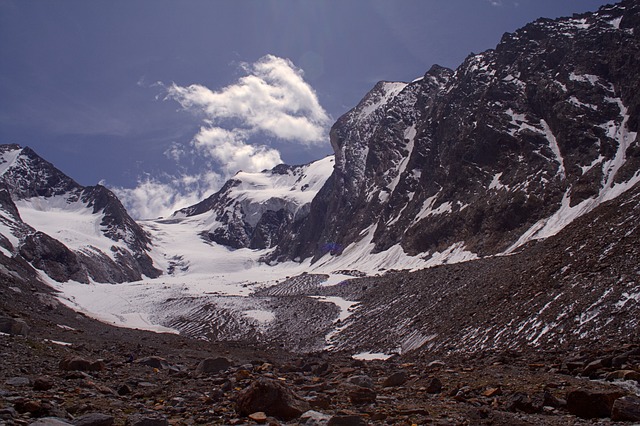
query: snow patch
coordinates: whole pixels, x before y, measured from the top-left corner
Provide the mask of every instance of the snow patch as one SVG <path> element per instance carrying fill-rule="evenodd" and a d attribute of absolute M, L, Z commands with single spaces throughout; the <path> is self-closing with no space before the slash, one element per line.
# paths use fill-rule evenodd
<path fill-rule="evenodd" d="M 363 352 L 356 354 L 352 355 L 352 358 L 356 360 L 362 360 L 366 361 L 373 360 L 386 360 L 392 357 L 393 355 L 382 353 L 364 352 Z"/>

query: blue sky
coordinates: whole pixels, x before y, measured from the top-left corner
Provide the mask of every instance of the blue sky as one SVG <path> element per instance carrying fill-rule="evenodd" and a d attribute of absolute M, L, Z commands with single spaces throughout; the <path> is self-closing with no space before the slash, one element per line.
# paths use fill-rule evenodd
<path fill-rule="evenodd" d="M 378 80 L 409 81 L 424 74 L 433 63 L 456 68 L 468 54 L 495 47 L 504 32 L 510 32 L 539 17 L 553 18 L 596 9 L 607 2 L 591 0 L 349 0 L 172 0 L 0 0 L 0 143 L 16 143 L 29 146 L 81 184 L 91 185 L 102 182 L 115 189 L 137 216 L 166 214 L 170 209 L 196 200 L 217 188 L 236 168 L 255 169 L 281 161 L 292 164 L 305 163 L 331 153 L 326 134 L 331 123 L 357 103 Z"/>

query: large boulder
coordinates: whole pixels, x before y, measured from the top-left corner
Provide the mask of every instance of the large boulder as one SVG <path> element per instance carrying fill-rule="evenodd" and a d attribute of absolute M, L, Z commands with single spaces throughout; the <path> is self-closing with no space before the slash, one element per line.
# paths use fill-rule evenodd
<path fill-rule="evenodd" d="M 28 335 L 30 328 L 24 320 L 15 318 L 7 317 L 0 317 L 0 332 L 5 333 L 11 335 L 21 335 L 25 336 Z"/>
<path fill-rule="evenodd" d="M 615 400 L 623 396 L 624 392 L 617 390 L 602 390 L 580 389 L 572 389 L 567 392 L 567 410 L 572 414 L 585 419 L 610 417 Z"/>
<path fill-rule="evenodd" d="M 237 411 L 240 415 L 247 416 L 253 413 L 262 411 L 268 415 L 287 421 L 298 417 L 311 408 L 308 402 L 304 400 L 282 384 L 276 381 L 264 378 L 261 378 L 253 383 L 239 394 L 236 404 Z"/>

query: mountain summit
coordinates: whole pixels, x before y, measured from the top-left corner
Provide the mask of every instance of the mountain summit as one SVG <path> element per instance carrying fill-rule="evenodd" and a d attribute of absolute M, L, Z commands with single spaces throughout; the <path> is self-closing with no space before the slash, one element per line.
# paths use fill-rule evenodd
<path fill-rule="evenodd" d="M 635 1 L 626 1 L 594 12 L 556 20 L 540 19 L 511 34 L 505 34 L 496 49 L 469 56 L 455 71 L 435 66 L 412 84 L 379 82 L 360 104 L 340 118 L 331 129 L 331 141 L 336 157 L 336 169 L 313 202 L 310 215 L 296 224 L 274 255 L 280 259 L 322 257 L 328 241 L 345 251 L 363 241 L 372 243 L 372 254 L 399 245 L 408 254 L 430 258 L 444 252 L 467 252 L 479 256 L 513 252 L 530 240 L 548 237 L 578 217 L 640 182 L 640 149 L 637 138 L 640 97 L 636 88 L 640 86 L 640 5 Z"/>
<path fill-rule="evenodd" d="M 2 241 L 3 255 L 10 257 L 18 255 L 56 281 L 101 282 L 110 283 L 140 280 L 142 276 L 157 277 L 162 272 L 154 267 L 147 253 L 151 243 L 149 237 L 129 215 L 115 195 L 103 186 L 83 187 L 61 172 L 30 149 L 14 145 L 0 145 L 0 194 L 4 194 L 1 198 L 0 217 L 5 237 Z"/>

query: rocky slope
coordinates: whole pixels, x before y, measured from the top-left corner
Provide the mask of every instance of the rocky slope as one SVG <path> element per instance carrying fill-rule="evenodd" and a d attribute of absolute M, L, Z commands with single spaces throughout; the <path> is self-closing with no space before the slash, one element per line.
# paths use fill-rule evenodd
<path fill-rule="evenodd" d="M 116 196 L 104 186 L 83 187 L 61 172 L 29 148 L 22 148 L 16 145 L 0 145 L 0 152 L 0 221 L 2 225 L 3 256 L 23 258 L 35 268 L 43 271 L 52 279 L 61 282 L 72 280 L 80 282 L 96 281 L 108 283 L 140 280 L 142 276 L 156 277 L 161 273 L 153 265 L 148 253 L 151 242 L 148 236 L 128 214 Z"/>

